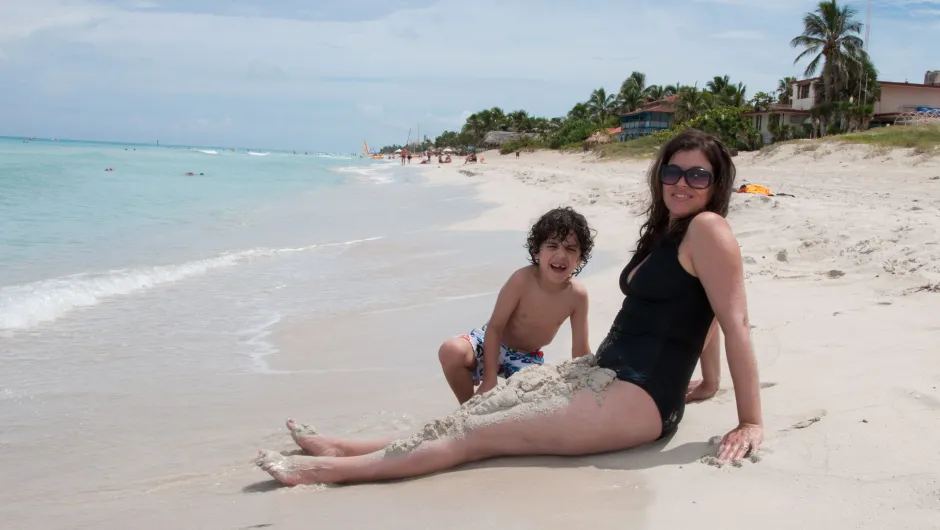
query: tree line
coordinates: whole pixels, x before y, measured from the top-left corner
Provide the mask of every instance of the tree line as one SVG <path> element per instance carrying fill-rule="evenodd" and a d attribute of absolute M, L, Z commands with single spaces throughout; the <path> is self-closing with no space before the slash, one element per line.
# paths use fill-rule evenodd
<path fill-rule="evenodd" d="M 714 76 L 701 87 L 695 84 L 647 85 L 645 73 L 634 70 L 620 85 L 618 91 L 609 93 L 603 86 L 593 90 L 585 101 L 575 103 L 566 115 L 552 118 L 533 116 L 523 109 L 506 112 L 497 106 L 470 114 L 459 131 L 446 131 L 432 140 L 424 137 L 419 149 L 479 146 L 488 131 L 504 131 L 539 134 L 543 146 L 555 148 L 582 141 L 595 131 L 619 126 L 619 117 L 656 101 L 675 96 L 672 126 L 676 131 L 695 123 L 708 123 L 737 114 L 739 124 L 733 128 L 739 144 L 745 147 L 756 131 L 746 129 L 748 123 L 739 116 L 745 111 L 770 110 L 773 103 L 791 104 L 791 84 L 798 80 L 793 77 L 782 77 L 772 92 L 758 91 L 749 97 L 745 83 L 733 81 L 728 75 Z M 873 112 L 873 103 L 880 98 L 880 87 L 877 82 L 878 73 L 866 51 L 860 35 L 863 27 L 854 8 L 837 4 L 837 0 L 822 0 L 814 11 L 804 14 L 804 31 L 790 41 L 791 47 L 803 49 L 793 62 L 810 59 L 803 73 L 805 78 L 813 78 L 819 73 L 816 100 L 810 114 L 822 135 L 867 128 Z M 780 140 L 809 132 L 778 125 Z M 403 146 L 385 146 L 381 152 L 390 153 Z"/>

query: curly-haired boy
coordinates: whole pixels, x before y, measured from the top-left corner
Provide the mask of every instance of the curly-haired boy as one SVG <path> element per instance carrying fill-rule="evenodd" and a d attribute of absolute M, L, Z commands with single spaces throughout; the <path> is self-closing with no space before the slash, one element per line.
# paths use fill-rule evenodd
<path fill-rule="evenodd" d="M 592 232 L 584 216 L 569 207 L 554 209 L 544 214 L 530 229 L 526 244 L 531 264 L 514 272 L 499 292 L 493 312 L 486 325 L 444 342 L 439 351 L 439 357 L 446 379 L 459 402 L 464 403 L 474 395 L 474 386 L 479 385 L 476 393 L 483 393 L 495 387 L 498 377 L 508 378 L 528 365 L 543 364 L 544 358 L 541 349 L 550 343 L 565 320 L 570 320 L 572 335 L 572 358 L 590 353 L 588 334 L 588 294 L 583 285 L 574 278 L 588 262 L 594 245 Z"/>

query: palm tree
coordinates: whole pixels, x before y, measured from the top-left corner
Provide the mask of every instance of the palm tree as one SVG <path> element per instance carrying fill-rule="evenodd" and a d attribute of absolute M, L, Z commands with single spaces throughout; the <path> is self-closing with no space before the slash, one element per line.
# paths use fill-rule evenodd
<path fill-rule="evenodd" d="M 533 126 L 532 119 L 525 110 L 518 110 L 508 113 L 507 118 L 510 129 L 515 132 L 530 132 Z"/>
<path fill-rule="evenodd" d="M 710 105 L 709 98 L 706 96 L 707 92 L 698 89 L 696 85 L 691 87 L 684 87 L 678 95 L 678 100 L 675 113 L 676 119 L 679 123 L 695 118 L 700 113 L 707 109 Z"/>
<path fill-rule="evenodd" d="M 721 99 L 722 103 L 733 106 L 737 106 L 739 107 L 744 105 L 746 101 L 746 93 L 747 87 L 741 81 L 736 85 L 732 85 L 730 84 L 726 86 L 721 95 Z"/>
<path fill-rule="evenodd" d="M 723 76 L 716 76 L 711 80 L 706 83 L 706 89 L 714 95 L 720 95 L 726 92 L 727 87 L 731 86 L 730 78 L 727 74 Z"/>
<path fill-rule="evenodd" d="M 631 112 L 637 109 L 646 103 L 646 99 L 641 91 L 634 85 L 627 85 L 618 95 L 618 104 L 620 112 Z"/>
<path fill-rule="evenodd" d="M 795 59 L 794 64 L 807 57 L 814 56 L 805 69 L 804 76 L 814 77 L 822 64 L 823 103 L 833 102 L 839 89 L 839 80 L 845 78 L 844 73 L 849 66 L 849 60 L 859 60 L 866 55 L 863 48 L 864 44 L 859 35 L 862 30 L 862 23 L 856 20 L 857 11 L 849 6 L 839 6 L 836 0 L 822 0 L 816 10 L 804 16 L 804 32 L 791 40 L 791 46 L 805 48 Z"/>
<path fill-rule="evenodd" d="M 646 80 L 645 74 L 638 71 L 634 71 L 622 83 L 616 98 L 619 112 L 631 112 L 646 102 L 647 98 L 645 92 L 647 88 L 645 84 Z"/>
<path fill-rule="evenodd" d="M 645 96 L 648 101 L 656 101 L 662 99 L 667 96 L 664 89 L 661 85 L 651 85 L 646 87 L 644 91 Z"/>
<path fill-rule="evenodd" d="M 783 104 L 791 104 L 791 84 L 797 81 L 796 77 L 788 76 L 779 80 L 776 91 L 778 94 L 778 103 Z"/>
<path fill-rule="evenodd" d="M 629 77 L 625 79 L 621 85 L 620 92 L 624 92 L 629 86 L 635 87 L 642 94 L 646 87 L 646 77 L 644 73 L 637 71 L 633 71 Z"/>
<path fill-rule="evenodd" d="M 603 87 L 593 90 L 587 104 L 591 117 L 601 124 L 605 124 L 608 118 L 615 110 L 617 98 L 614 94 L 608 95 Z"/>
<path fill-rule="evenodd" d="M 572 108 L 567 114 L 567 118 L 572 120 L 583 119 L 588 119 L 590 116 L 590 111 L 588 105 L 585 103 L 576 103 Z"/>

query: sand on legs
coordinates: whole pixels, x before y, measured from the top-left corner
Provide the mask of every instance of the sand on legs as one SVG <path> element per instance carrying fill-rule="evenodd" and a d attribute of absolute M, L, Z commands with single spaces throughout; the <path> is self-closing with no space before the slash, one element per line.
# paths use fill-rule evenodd
<path fill-rule="evenodd" d="M 347 457 L 365 455 L 382 449 L 394 441 L 394 438 L 367 440 L 348 440 L 325 437 L 319 434 L 313 426 L 296 422 L 292 419 L 288 419 L 286 425 L 295 443 L 308 454 L 312 456 L 324 456 Z"/>
<path fill-rule="evenodd" d="M 286 456 L 270 451 L 260 451 L 255 463 L 285 485 L 364 482 L 412 477 L 442 471 L 466 463 L 501 456 L 524 455 L 582 455 L 630 448 L 656 440 L 661 431 L 661 421 L 653 400 L 638 386 L 616 380 L 613 372 L 596 366 L 592 354 L 556 365 L 532 366 L 517 373 L 504 386 L 471 399 L 450 416 L 430 422 L 411 437 L 393 441 L 374 441 L 377 450 L 356 456 Z"/>

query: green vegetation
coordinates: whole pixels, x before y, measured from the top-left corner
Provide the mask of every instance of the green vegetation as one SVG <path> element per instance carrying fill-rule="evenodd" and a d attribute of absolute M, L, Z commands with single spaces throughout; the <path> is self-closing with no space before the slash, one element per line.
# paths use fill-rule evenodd
<path fill-rule="evenodd" d="M 837 138 L 838 141 L 852 143 L 867 144 L 879 147 L 912 148 L 916 154 L 928 154 L 935 155 L 940 154 L 940 125 L 909 125 L 903 126 L 881 127 L 862 132 L 842 135 Z"/>
<path fill-rule="evenodd" d="M 542 138 L 524 137 L 508 142 L 502 145 L 499 150 L 500 154 L 509 154 L 518 151 L 531 151 L 548 147 L 547 146 Z"/>
<path fill-rule="evenodd" d="M 624 142 L 615 142 L 598 146 L 593 150 L 599 158 L 615 159 L 628 158 L 648 158 L 654 156 L 659 149 L 662 142 L 659 138 L 652 136 L 647 136 Z"/>
<path fill-rule="evenodd" d="M 501 154 L 537 149 L 582 150 L 582 142 L 594 133 L 619 126 L 619 116 L 667 98 L 675 109 L 670 129 L 627 142 L 597 145 L 594 150 L 600 157 L 649 156 L 660 145 L 685 129 L 697 128 L 716 135 L 730 147 L 740 150 L 761 149 L 763 142 L 750 117 L 742 114 L 749 111 L 772 111 L 775 104 L 790 104 L 793 77 L 782 77 L 773 92 L 758 92 L 748 99 L 746 86 L 740 82 L 734 83 L 728 75 L 712 77 L 700 90 L 697 84 L 647 85 L 645 73 L 634 71 L 621 84 L 618 91 L 609 93 L 602 87 L 593 90 L 585 101 L 576 103 L 565 116 L 550 118 L 532 116 L 525 109 L 507 113 L 498 107 L 482 110 L 469 116 L 459 131 L 446 131 L 432 141 L 426 137 L 412 146 L 417 152 L 432 148 L 454 147 L 459 153 L 470 146 L 481 147 L 486 134 L 491 131 L 535 133 L 538 137 L 517 139 L 500 146 Z M 808 79 L 820 72 L 820 79 L 810 83 L 817 88 L 816 105 L 809 111 L 813 125 L 781 123 L 780 114 L 769 112 L 768 129 L 776 142 L 868 130 L 876 102 L 881 96 L 877 70 L 866 52 L 861 37 L 862 25 L 854 8 L 840 5 L 836 0 L 822 0 L 814 11 L 804 15 L 804 31 L 790 41 L 791 46 L 802 49 L 794 63 L 806 58 L 811 59 L 803 73 Z M 887 136 L 896 138 L 897 146 L 932 151 L 938 140 L 929 134 L 914 132 L 908 134 L 892 131 Z M 844 140 L 879 137 L 880 132 L 845 135 Z M 386 146 L 380 152 L 392 153 L 402 146 Z"/>

